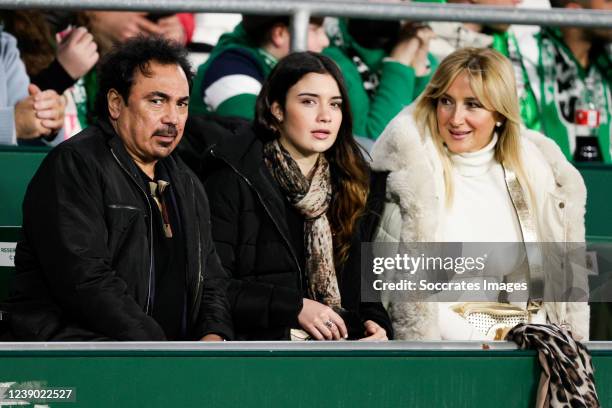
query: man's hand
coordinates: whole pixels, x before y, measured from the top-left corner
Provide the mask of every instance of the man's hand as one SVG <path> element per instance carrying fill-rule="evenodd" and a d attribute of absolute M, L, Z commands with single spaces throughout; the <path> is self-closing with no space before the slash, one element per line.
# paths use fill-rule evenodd
<path fill-rule="evenodd" d="M 400 39 L 391 52 L 389 57 L 407 66 L 411 66 L 417 70 L 417 75 L 422 75 L 423 67 L 427 62 L 427 56 L 429 49 L 429 42 L 434 35 L 432 30 L 428 26 L 416 23 L 407 23 L 402 27 Z"/>
<path fill-rule="evenodd" d="M 163 35 L 162 30 L 157 24 L 146 18 L 147 12 L 98 11 L 86 12 L 90 19 L 92 31 L 96 37 L 97 42 L 99 37 L 105 44 L 112 43 L 120 43 L 139 34 L 148 34 Z"/>
<path fill-rule="evenodd" d="M 368 320 L 364 322 L 365 333 L 364 331 L 365 337 L 358 341 L 383 341 L 388 339 L 386 335 L 386 331 L 378 324 L 371 320 Z"/>
<path fill-rule="evenodd" d="M 418 39 L 414 37 L 405 39 L 398 42 L 393 49 L 390 54 L 390 58 L 402 64 L 407 66 L 411 66 L 416 54 L 419 49 L 420 43 Z"/>
<path fill-rule="evenodd" d="M 224 341 L 224 339 L 220 336 L 216 334 L 208 334 L 204 336 L 200 341 Z"/>
<path fill-rule="evenodd" d="M 84 75 L 95 65 L 99 58 L 97 50 L 97 44 L 94 42 L 92 34 L 84 27 L 78 27 L 70 32 L 64 39 L 58 38 L 58 42 L 57 57 L 58 61 L 71 77 L 76 80 Z"/>
<path fill-rule="evenodd" d="M 36 113 L 36 117 L 40 120 L 43 127 L 47 130 L 44 134 L 45 136 L 58 131 L 63 127 L 66 101 L 64 97 L 58 94 L 53 90 L 46 90 L 41 92 L 39 90 L 34 96 L 34 109 Z"/>
<path fill-rule="evenodd" d="M 64 120 L 65 99 L 52 90 L 48 90 L 43 92 L 34 84 L 30 84 L 28 88 L 29 96 L 21 100 L 16 104 L 14 109 L 16 133 L 18 139 L 32 139 L 52 134 L 62 128 Z"/>
<path fill-rule="evenodd" d="M 186 42 L 186 36 L 185 31 L 177 15 L 173 15 L 171 16 L 165 17 L 158 20 L 158 27 L 161 29 L 162 35 L 166 39 L 174 41 L 183 46 Z"/>
<path fill-rule="evenodd" d="M 428 56 L 429 50 L 430 41 L 435 38 L 435 34 L 431 28 L 427 26 L 423 26 L 417 30 L 416 36 L 420 41 L 420 45 L 418 50 L 414 58 L 412 65 L 414 68 L 417 76 L 423 76 L 427 74 L 430 69 Z"/>
<path fill-rule="evenodd" d="M 36 117 L 36 112 L 34 108 L 34 96 L 32 95 L 36 90 L 41 91 L 34 85 L 30 85 L 28 90 L 31 95 L 17 102 L 14 108 L 14 114 L 16 134 L 18 139 L 33 139 L 42 135 L 46 135 L 50 133 L 48 129 L 42 126 L 41 120 Z"/>

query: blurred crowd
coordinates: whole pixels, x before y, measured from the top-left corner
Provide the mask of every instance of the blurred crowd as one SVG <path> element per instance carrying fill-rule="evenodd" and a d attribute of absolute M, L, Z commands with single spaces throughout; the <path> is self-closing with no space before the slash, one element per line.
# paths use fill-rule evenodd
<path fill-rule="evenodd" d="M 576 156 L 577 147 L 583 140 L 576 137 L 591 136 L 595 157 L 578 157 L 610 163 L 611 102 L 610 89 L 610 29 L 560 28 L 549 27 L 518 36 L 509 25 L 353 19 L 326 19 L 313 17 L 308 27 L 308 49 L 330 56 L 340 67 L 347 82 L 351 107 L 355 117 L 354 134 L 365 139 L 375 140 L 394 116 L 417 98 L 427 84 L 439 61 L 456 49 L 466 47 L 488 47 L 498 50 L 513 62 L 521 107 L 521 116 L 526 127 L 541 131 L 556 141 L 569 159 Z M 192 41 L 196 25 L 195 15 L 187 13 L 169 14 L 106 11 L 70 12 L 21 10 L 1 12 L 2 30 L 2 55 L 0 98 L 3 119 L 0 125 L 0 144 L 57 145 L 92 123 L 93 105 L 97 91 L 96 62 L 116 44 L 136 35 L 156 35 L 187 45 Z M 289 16 L 243 16 L 242 21 L 231 31 L 221 36 L 198 69 L 192 92 L 190 111 L 195 114 L 205 114 L 252 119 L 254 115 L 254 102 L 263 81 L 277 62 L 290 52 Z M 551 7 L 565 8 L 610 9 L 609 2 L 598 0 L 551 0 Z M 520 0 L 446 0 L 448 4 L 518 7 Z M 581 124 L 579 110 L 599 111 L 596 123 Z"/>

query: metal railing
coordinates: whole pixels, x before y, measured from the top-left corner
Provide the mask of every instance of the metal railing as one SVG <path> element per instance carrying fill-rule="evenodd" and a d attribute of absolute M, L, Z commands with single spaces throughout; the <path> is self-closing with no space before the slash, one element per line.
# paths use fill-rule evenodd
<path fill-rule="evenodd" d="M 612 11 L 576 9 L 528 9 L 450 4 L 415 3 L 409 2 L 392 3 L 349 0 L 205 0 L 0 0 L 0 8 L 14 9 L 109 10 L 167 12 L 204 12 L 273 15 L 291 15 L 292 50 L 306 50 L 307 38 L 307 27 L 310 16 L 355 17 L 396 20 L 401 19 L 409 19 L 419 21 L 443 21 L 485 23 L 502 23 L 524 25 L 591 27 L 603 27 L 612 28 Z"/>
<path fill-rule="evenodd" d="M 206 342 L 188 341 L 174 342 L 138 342 L 134 341 L 126 342 L 0 342 L 0 352 L 8 351 L 12 352 L 31 351 L 51 353 L 65 351 L 73 352 L 78 351 L 88 352 L 103 351 L 113 351 L 122 352 L 137 351 L 166 352 L 179 351 L 186 352 L 209 351 L 229 352 L 250 351 L 298 352 L 311 351 L 338 352 L 346 351 L 357 352 L 399 352 L 417 351 L 425 353 L 429 351 L 481 351 L 485 352 L 517 350 L 520 348 L 512 341 L 405 341 L 395 340 L 387 342 L 335 341 L 309 341 L 305 342 L 277 341 L 252 341 Z M 590 351 L 597 350 L 612 350 L 612 342 L 592 341 L 583 343 Z"/>

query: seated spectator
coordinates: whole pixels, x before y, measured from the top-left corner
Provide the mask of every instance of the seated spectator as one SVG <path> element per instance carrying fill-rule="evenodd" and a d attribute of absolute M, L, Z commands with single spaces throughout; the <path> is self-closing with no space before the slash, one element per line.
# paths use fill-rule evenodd
<path fill-rule="evenodd" d="M 576 146 L 577 128 L 575 118 L 577 103 L 584 100 L 585 89 L 588 83 L 592 84 L 592 94 L 593 102 L 599 111 L 599 126 L 597 138 L 604 163 L 612 163 L 611 143 L 612 131 L 612 53 L 609 45 L 612 40 L 612 28 L 588 28 L 570 27 L 556 28 L 548 27 L 542 29 L 536 36 L 528 39 L 533 44 L 526 44 L 523 56 L 531 84 L 537 100 L 541 118 L 543 132 L 557 143 L 569 160 L 574 156 Z M 597 10 L 612 10 L 612 2 L 597 0 L 551 0 L 551 6 L 558 8 L 576 9 L 581 8 Z M 536 51 L 528 54 L 526 49 L 532 49 Z"/>
<path fill-rule="evenodd" d="M 253 120 L 255 109 L 255 101 L 263 82 L 277 62 L 290 52 L 289 16 L 256 16 L 244 15 L 241 23 L 237 25 L 233 32 L 223 35 L 219 40 L 206 63 L 200 66 L 196 75 L 192 97 L 191 111 L 197 113 L 214 113 L 224 116 L 235 116 Z M 319 52 L 330 43 L 324 31 L 322 18 L 311 18 L 308 31 L 308 51 Z"/>
<path fill-rule="evenodd" d="M 404 107 L 410 104 L 420 93 L 428 82 L 436 63 L 432 55 L 428 53 L 430 40 L 433 34 L 429 28 L 418 23 L 383 20 L 351 19 L 340 19 L 337 32 L 331 35 L 332 45 L 323 52 L 332 58 L 340 67 L 345 79 L 354 120 L 353 130 L 357 136 L 376 139 L 391 119 Z"/>
<path fill-rule="evenodd" d="M 389 320 L 382 304 L 361 302 L 361 276 L 360 265 L 361 241 L 370 241 L 369 237 L 361 237 L 360 217 L 364 213 L 369 180 L 367 165 L 352 135 L 351 115 L 341 74 L 334 62 L 319 54 L 304 52 L 291 54 L 280 61 L 269 75 L 258 97 L 254 127 L 245 128 L 215 145 L 211 153 L 216 162 L 216 168 L 204 182 L 210 198 L 213 236 L 222 263 L 233 277 L 228 293 L 238 340 L 280 340 L 297 339 L 338 340 L 344 338 L 382 340 L 392 336 Z"/>
<path fill-rule="evenodd" d="M 373 168 L 386 179 L 386 202 L 375 241 L 402 243 L 455 242 L 520 242 L 570 243 L 585 242 L 584 215 L 587 194 L 581 175 L 565 158 L 554 142 L 539 133 L 522 127 L 511 63 L 497 51 L 485 48 L 463 48 L 451 54 L 441 62 L 430 83 L 419 99 L 395 118 L 377 141 L 372 152 Z M 388 309 L 397 337 L 404 340 L 462 340 L 503 339 L 503 332 L 517 322 L 508 321 L 502 325 L 484 324 L 468 320 L 457 302 L 390 302 Z M 513 306 L 514 312 L 530 323 L 553 324 L 568 328 L 576 337 L 589 340 L 589 306 L 584 302 L 549 302 L 550 298 L 532 304 L 525 299 Z M 531 264 L 522 256 L 508 250 L 502 266 L 494 271 L 497 277 L 530 277 Z M 558 268 L 559 280 L 569 270 Z M 464 306 L 478 306 L 479 302 L 467 302 Z M 574 279 L 584 282 L 584 274 Z"/>
<path fill-rule="evenodd" d="M 441 22 L 435 22 L 430 24 L 436 36 L 430 44 L 430 51 L 440 60 L 459 48 L 470 47 L 489 47 L 498 51 L 511 60 L 514 70 L 521 111 L 521 117 L 526 127 L 535 130 L 541 130 L 540 115 L 535 97 L 530 85 L 521 54 L 521 48 L 514 33 L 509 24 L 488 24 Z M 523 0 L 446 0 L 451 4 L 464 4 L 488 6 L 495 6 L 516 7 Z"/>
<path fill-rule="evenodd" d="M 53 138 L 62 127 L 64 119 L 64 110 L 65 104 L 64 99 L 52 90 L 41 91 L 36 85 L 30 84 L 24 65 L 20 58 L 15 38 L 2 30 L 0 25 L 0 144 L 16 145 L 18 141 L 36 139 L 42 137 L 49 137 Z"/>
<path fill-rule="evenodd" d="M 17 37 L 21 57 L 25 64 L 27 72 L 33 83 L 43 90 L 52 89 L 59 94 L 63 94 L 66 99 L 65 121 L 62 137 L 57 137 L 52 140 L 41 139 L 31 140 L 26 144 L 43 144 L 56 145 L 77 133 L 87 124 L 86 90 L 83 81 L 78 80 L 90 71 L 97 61 L 99 57 L 96 44 L 92 36 L 85 27 L 68 28 L 60 33 L 54 32 L 44 13 L 40 11 L 22 10 L 2 13 L 5 29 Z"/>
<path fill-rule="evenodd" d="M 4 309 L 9 315 L 10 337 L 17 340 L 45 341 L 129 340 L 134 341 L 177 340 L 216 340 L 232 338 L 232 327 L 225 294 L 226 278 L 212 242 L 207 197 L 200 182 L 172 152 L 181 139 L 188 112 L 189 88 L 192 74 L 185 50 L 175 43 L 157 38 L 138 37 L 125 43 L 107 56 L 100 67 L 100 92 L 97 103 L 99 122 L 58 146 L 46 157 L 28 187 L 23 206 L 23 240 L 17 244 L 15 260 L 16 274 Z"/>

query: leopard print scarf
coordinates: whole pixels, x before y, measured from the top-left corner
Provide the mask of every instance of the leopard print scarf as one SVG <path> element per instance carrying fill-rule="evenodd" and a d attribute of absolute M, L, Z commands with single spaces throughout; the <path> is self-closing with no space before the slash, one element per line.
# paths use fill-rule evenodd
<path fill-rule="evenodd" d="M 287 199 L 305 218 L 304 227 L 306 266 L 309 292 L 307 297 L 332 307 L 340 307 L 341 301 L 339 289 L 334 265 L 332 232 L 326 215 L 331 199 L 331 182 L 329 164 L 323 155 L 319 155 L 317 162 L 307 177 L 303 175 L 298 165 L 281 145 L 278 139 L 264 144 L 264 160 L 269 170 L 281 188 Z"/>
<path fill-rule="evenodd" d="M 567 330 L 555 325 L 529 324 L 519 324 L 510 330 L 505 339 L 513 341 L 522 349 L 537 349 L 542 371 L 538 392 L 536 408 L 544 407 L 559 408 L 571 407 L 599 408 L 600 405 L 595 387 L 591 357 L 585 346 L 579 342 L 575 341 Z"/>

